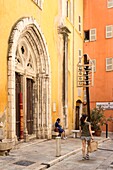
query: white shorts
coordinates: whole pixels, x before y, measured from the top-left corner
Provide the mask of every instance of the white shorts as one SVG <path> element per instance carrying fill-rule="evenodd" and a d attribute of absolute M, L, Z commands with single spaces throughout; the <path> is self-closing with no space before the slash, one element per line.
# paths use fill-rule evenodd
<path fill-rule="evenodd" d="M 91 136 L 85 137 L 87 136 L 81 136 L 81 140 L 91 141 L 89 140 L 91 140 Z"/>

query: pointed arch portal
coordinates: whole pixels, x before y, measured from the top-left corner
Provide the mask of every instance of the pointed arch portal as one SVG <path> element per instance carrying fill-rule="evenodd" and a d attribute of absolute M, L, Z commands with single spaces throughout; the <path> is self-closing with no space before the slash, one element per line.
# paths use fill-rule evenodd
<path fill-rule="evenodd" d="M 45 40 L 40 28 L 35 19 L 28 17 L 30 18 L 23 18 L 19 20 L 13 28 L 9 39 L 8 62 L 8 119 L 8 124 L 9 128 L 8 134 L 8 138 L 15 138 L 22 139 L 22 138 L 26 139 L 30 135 L 36 135 L 37 138 L 51 138 L 51 114 L 50 105 L 51 101 L 50 94 L 50 60 Z"/>

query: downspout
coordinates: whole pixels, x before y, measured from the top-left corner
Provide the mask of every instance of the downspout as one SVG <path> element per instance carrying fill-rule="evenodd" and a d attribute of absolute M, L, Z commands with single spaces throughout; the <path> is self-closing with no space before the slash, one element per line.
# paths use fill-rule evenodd
<path fill-rule="evenodd" d="M 63 115 L 65 115 L 65 65 L 66 61 L 65 54 L 65 35 L 63 33 L 63 84 L 62 88 L 63 94 Z M 66 124 L 65 123 L 65 125 L 66 125 Z"/>
<path fill-rule="evenodd" d="M 75 19 L 74 7 L 75 5 L 74 0 L 73 1 L 73 46 L 72 50 L 73 48 L 72 55 L 72 65 L 73 63 L 72 68 L 72 72 L 73 76 L 72 83 L 72 106 L 74 118 L 73 116 L 72 121 L 72 126 L 76 126 L 74 124 L 75 121 L 74 120 L 75 116 L 74 105 L 75 100 L 74 102 L 74 92 L 75 94 L 74 85 L 74 76 L 75 78 L 74 73 L 74 61 L 75 63 L 74 58 L 74 52 L 75 54 L 74 47 L 74 40 L 75 30 L 74 31 L 75 27 L 74 17 Z"/>

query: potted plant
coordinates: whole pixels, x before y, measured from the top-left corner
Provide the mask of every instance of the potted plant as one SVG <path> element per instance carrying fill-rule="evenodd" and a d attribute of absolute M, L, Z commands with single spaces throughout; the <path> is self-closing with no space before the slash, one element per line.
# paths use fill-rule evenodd
<path fill-rule="evenodd" d="M 96 132 L 95 133 L 94 132 L 95 136 L 100 136 L 102 131 L 101 129 L 101 125 L 102 126 L 107 123 L 107 122 L 112 120 L 112 117 L 111 116 L 107 118 L 105 117 L 103 108 L 99 107 L 100 108 L 95 108 L 91 110 L 90 120 L 91 122 L 92 130 Z"/>

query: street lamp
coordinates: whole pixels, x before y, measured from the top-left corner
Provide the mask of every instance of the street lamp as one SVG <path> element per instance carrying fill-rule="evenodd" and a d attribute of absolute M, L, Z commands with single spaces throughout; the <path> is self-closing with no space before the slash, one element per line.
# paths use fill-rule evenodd
<path fill-rule="evenodd" d="M 81 57 L 81 61 L 83 57 L 83 61 L 81 62 L 80 60 L 79 63 L 77 65 L 77 87 L 81 87 L 86 88 L 86 98 L 87 104 L 86 102 L 87 106 L 88 118 L 90 122 L 90 105 L 89 90 L 89 86 L 93 86 L 94 79 L 94 75 L 93 75 L 94 73 L 93 68 L 94 70 L 93 63 L 89 57 L 88 54 L 84 54 L 82 58 Z"/>

